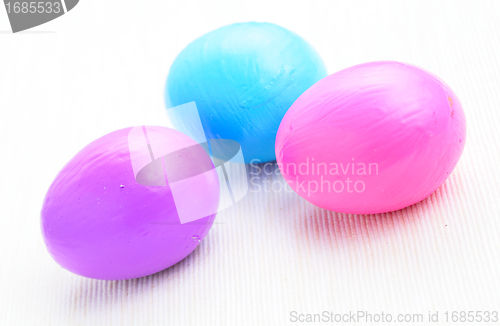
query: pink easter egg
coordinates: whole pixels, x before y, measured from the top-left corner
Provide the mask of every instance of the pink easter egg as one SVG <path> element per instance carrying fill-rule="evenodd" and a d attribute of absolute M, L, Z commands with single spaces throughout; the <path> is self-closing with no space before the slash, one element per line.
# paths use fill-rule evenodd
<path fill-rule="evenodd" d="M 219 201 L 219 180 L 209 156 L 202 147 L 189 137 L 175 130 L 162 127 L 143 126 L 118 130 L 104 136 L 89 144 L 71 159 L 59 173 L 47 192 L 41 213 L 42 231 L 46 247 L 56 262 L 69 271 L 86 277 L 107 280 L 118 280 L 136 278 L 155 273 L 174 265 L 192 252 L 207 234 L 214 221 Z M 181 217 L 180 211 L 190 211 Z"/>
<path fill-rule="evenodd" d="M 438 77 L 418 67 L 397 62 L 384 61 L 367 63 L 351 67 L 328 76 L 313 85 L 296 100 L 284 117 L 278 130 L 275 149 L 279 168 L 288 184 L 301 196 L 313 204 L 325 209 L 346 213 L 366 214 L 394 211 L 416 203 L 429 196 L 444 182 L 454 169 L 464 149 L 466 134 L 466 122 L 461 104 L 454 92 Z"/>

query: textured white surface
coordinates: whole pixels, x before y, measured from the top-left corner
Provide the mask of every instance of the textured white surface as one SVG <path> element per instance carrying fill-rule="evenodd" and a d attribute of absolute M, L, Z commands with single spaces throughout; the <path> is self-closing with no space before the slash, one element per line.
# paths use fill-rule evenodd
<path fill-rule="evenodd" d="M 296 1 L 106 1 L 84 0 L 69 14 L 24 34 L 0 33 L 0 140 L 2 180 L 0 186 L 0 325 L 285 325 L 290 323 L 290 312 L 319 313 L 325 310 L 340 313 L 363 310 L 373 313 L 423 313 L 439 310 L 441 319 L 445 311 L 476 310 L 500 310 L 500 216 L 500 154 L 500 1 Z M 411 62 L 437 74 L 453 88 L 465 108 L 468 125 L 468 139 L 463 157 L 447 182 L 426 200 L 397 212 L 365 216 L 339 214 L 318 209 L 292 193 L 256 191 L 256 186 L 239 204 L 219 214 L 211 232 L 192 255 L 168 270 L 140 279 L 114 282 L 85 279 L 62 269 L 49 257 L 40 235 L 39 214 L 44 193 L 61 167 L 87 143 L 113 130 L 134 125 L 167 125 L 163 104 L 163 86 L 169 66 L 182 48 L 200 35 L 221 26 L 240 21 L 269 21 L 285 26 L 307 39 L 323 57 L 331 73 L 358 63 L 384 59 Z M 283 183 L 281 176 L 260 174 L 260 186 L 265 180 Z M 6 12 L 0 9 L 0 30 L 9 30 Z"/>

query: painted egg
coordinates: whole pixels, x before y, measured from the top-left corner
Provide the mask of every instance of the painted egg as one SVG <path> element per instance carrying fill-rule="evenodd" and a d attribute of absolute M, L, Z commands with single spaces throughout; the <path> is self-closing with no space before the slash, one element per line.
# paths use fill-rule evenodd
<path fill-rule="evenodd" d="M 189 137 L 175 130 L 162 127 L 142 126 L 115 131 L 92 142 L 71 159 L 59 173 L 47 192 L 41 213 L 43 237 L 48 250 L 57 263 L 69 271 L 90 278 L 113 280 L 131 279 L 155 273 L 175 264 L 190 254 L 207 234 L 214 221 L 219 199 L 219 180 L 209 156 L 205 150 Z"/>
<path fill-rule="evenodd" d="M 268 23 L 239 23 L 220 28 L 201 37 L 190 44 L 178 55 L 170 69 L 165 90 L 165 100 L 168 108 L 195 101 L 208 139 L 231 139 L 240 143 L 246 161 L 264 162 L 276 160 L 274 148 L 276 135 L 281 119 L 292 104 L 303 92 L 316 82 L 327 75 L 325 67 L 319 55 L 304 39 L 282 27 Z M 175 127 L 183 125 L 189 129 L 192 124 L 188 115 L 174 110 L 166 110 Z"/>
<path fill-rule="evenodd" d="M 454 92 L 438 77 L 418 67 L 397 62 L 384 61 L 361 64 L 330 75 L 315 84 L 297 99 L 286 114 L 279 128 L 276 141 L 276 155 L 280 170 L 288 184 L 301 196 L 317 206 L 338 212 L 365 214 L 397 210 L 419 202 L 434 192 L 449 176 L 458 162 L 464 148 L 466 133 L 466 122 L 461 104 Z"/>

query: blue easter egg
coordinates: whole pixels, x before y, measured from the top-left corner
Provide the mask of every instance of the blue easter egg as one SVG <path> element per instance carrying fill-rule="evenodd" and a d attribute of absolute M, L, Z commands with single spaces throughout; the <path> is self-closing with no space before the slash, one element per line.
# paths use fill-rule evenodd
<path fill-rule="evenodd" d="M 206 137 L 210 139 L 232 139 L 240 143 L 246 163 L 253 162 L 266 162 L 275 160 L 275 141 L 277 130 L 284 115 L 296 99 L 313 84 L 328 74 L 322 60 L 316 51 L 301 37 L 286 29 L 271 23 L 250 23 L 235 24 L 223 27 L 202 36 L 190 44 L 178 55 L 169 72 L 165 89 L 165 97 L 167 108 L 194 101 L 197 106 Z M 189 130 L 190 126 L 190 117 L 181 110 L 166 110 L 174 126 L 182 125 Z M 191 130 L 194 134 L 199 131 Z"/>

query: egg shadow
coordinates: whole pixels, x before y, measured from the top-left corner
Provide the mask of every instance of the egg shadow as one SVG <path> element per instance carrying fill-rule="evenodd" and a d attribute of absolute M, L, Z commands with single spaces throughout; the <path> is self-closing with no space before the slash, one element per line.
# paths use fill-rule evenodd
<path fill-rule="evenodd" d="M 412 205 L 396 211 L 376 214 L 348 214 L 331 211 L 315 206 L 293 192 L 286 183 L 281 174 L 270 172 L 279 170 L 276 162 L 255 164 L 249 167 L 249 180 L 253 179 L 250 186 L 257 186 L 262 193 L 266 184 L 268 193 L 260 198 L 255 198 L 255 202 L 267 202 L 269 215 L 280 229 L 292 228 L 292 234 L 296 235 L 292 244 L 307 255 L 325 252 L 353 250 L 370 248 L 375 251 L 380 242 L 392 242 L 394 248 L 402 241 L 409 241 L 418 246 L 417 241 L 434 241 L 428 237 L 422 234 L 426 228 L 439 228 L 434 234 L 438 235 L 445 230 L 452 221 L 452 217 L 462 204 L 465 194 L 461 171 L 459 166 L 451 175 L 438 189 L 429 196 L 421 201 Z M 288 187 L 289 191 L 283 190 Z M 254 196 L 259 197 L 258 193 Z"/>
<path fill-rule="evenodd" d="M 460 172 L 453 174 L 435 191 L 431 195 L 419 202 L 399 210 L 376 214 L 349 214 L 330 211 L 311 205 L 307 205 L 301 218 L 297 219 L 294 228 L 298 241 L 309 244 L 310 250 L 321 252 L 327 250 L 378 252 L 381 246 L 389 245 L 393 251 L 398 251 L 403 246 L 414 248 L 420 247 L 420 242 L 433 242 L 440 243 L 434 238 L 444 235 L 449 225 L 453 225 L 453 217 L 460 208 L 464 194 Z"/>
<path fill-rule="evenodd" d="M 198 270 L 193 270 L 191 265 L 198 264 L 209 258 L 210 246 L 209 236 L 208 234 L 196 249 L 184 259 L 168 268 L 154 274 L 138 278 L 125 280 L 105 280 L 91 279 L 71 274 L 73 278 L 66 289 L 66 299 L 59 305 L 60 314 L 67 318 L 67 324 L 86 324 L 94 320 L 102 320 L 105 316 L 114 315 L 121 315 L 122 322 L 126 322 L 127 318 L 124 314 L 133 314 L 133 311 L 123 312 L 125 308 L 141 312 L 147 311 L 151 305 L 144 306 L 144 302 L 151 300 L 154 294 L 158 295 L 157 287 L 167 291 L 177 284 L 183 283 L 180 279 L 186 278 L 186 274 L 190 273 L 189 278 L 193 277 L 202 278 Z M 192 292 L 195 296 L 195 289 L 189 285 L 184 293 Z"/>

